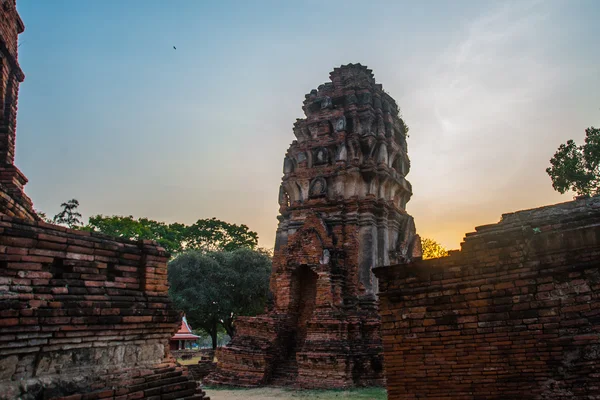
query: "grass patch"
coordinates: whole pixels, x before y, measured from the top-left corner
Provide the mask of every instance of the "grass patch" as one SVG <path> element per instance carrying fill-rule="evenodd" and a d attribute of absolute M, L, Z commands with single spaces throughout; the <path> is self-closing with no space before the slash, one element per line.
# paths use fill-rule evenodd
<path fill-rule="evenodd" d="M 383 388 L 363 388 L 359 389 L 337 390 L 317 390 L 295 391 L 288 391 L 293 398 L 306 399 L 313 399 L 328 400 L 341 399 L 364 400 L 387 400 L 387 391 Z"/>
<path fill-rule="evenodd" d="M 194 357 L 190 359 L 186 360 L 179 358 L 176 360 L 179 364 L 184 365 L 192 365 L 196 364 L 200 361 L 201 357 L 199 355 L 198 357 Z"/>
<path fill-rule="evenodd" d="M 311 390 L 291 389 L 271 388 L 267 387 L 250 389 L 244 388 L 222 387 L 204 387 L 208 395 L 215 400 L 300 400 L 305 399 L 328 400 L 387 400 L 387 393 L 385 389 L 377 387 L 349 389 L 323 390 Z"/>

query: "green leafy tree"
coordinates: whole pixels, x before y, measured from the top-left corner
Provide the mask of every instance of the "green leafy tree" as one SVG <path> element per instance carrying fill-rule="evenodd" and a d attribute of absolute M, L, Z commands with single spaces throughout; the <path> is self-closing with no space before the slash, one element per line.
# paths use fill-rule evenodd
<path fill-rule="evenodd" d="M 438 258 L 448 256 L 448 252 L 444 247 L 434 240 L 426 238 L 421 238 L 421 242 L 423 253 L 423 259 L 427 259 Z"/>
<path fill-rule="evenodd" d="M 256 249 L 258 242 L 258 234 L 252 231 L 245 225 L 232 224 L 215 219 L 202 219 L 190 226 L 179 223 L 168 224 L 144 218 L 135 219 L 131 216 L 109 216 L 97 215 L 90 218 L 86 230 L 100 232 L 112 236 L 134 240 L 145 239 L 155 240 L 170 253 L 179 253 L 185 250 L 198 250 L 203 252 L 218 251 L 230 251 L 241 248 Z"/>
<path fill-rule="evenodd" d="M 176 307 L 184 311 L 191 325 L 202 329 L 211 336 L 214 348 L 216 348 L 218 330 L 221 325 L 231 337 L 234 333 L 234 319 L 240 315 L 256 315 L 264 310 L 268 292 L 268 283 L 271 267 L 271 260 L 266 254 L 245 248 L 227 252 L 204 253 L 199 251 L 188 251 L 181 254 L 169 263 L 168 276 L 170 287 L 169 294 Z"/>
<path fill-rule="evenodd" d="M 225 281 L 221 283 L 223 287 L 224 299 L 227 305 L 226 312 L 221 319 L 221 323 L 230 337 L 234 337 L 235 331 L 234 323 L 237 316 L 254 316 L 264 311 L 269 289 L 269 279 L 272 265 L 271 258 L 261 250 L 257 251 L 246 248 L 241 248 L 234 251 L 208 253 L 211 257 L 215 258 L 227 272 Z"/>
<path fill-rule="evenodd" d="M 169 263 L 168 278 L 170 286 L 169 294 L 176 308 L 184 311 L 188 320 L 193 327 L 201 329 L 211 336 L 213 348 L 217 346 L 217 335 L 220 321 L 226 312 L 220 284 L 226 279 L 226 272 L 215 259 L 199 252 L 191 251 L 182 254 Z"/>
<path fill-rule="evenodd" d="M 240 225 L 232 224 L 213 218 L 210 219 L 201 219 L 192 225 L 186 228 L 184 239 L 186 248 L 207 252 L 214 251 L 230 251 L 242 248 L 248 248 L 253 249 L 257 247 L 258 241 L 258 234 L 252 231 L 245 225 Z"/>
<path fill-rule="evenodd" d="M 185 225 L 178 223 L 168 224 L 144 218 L 134 219 L 133 216 L 107 216 L 97 215 L 89 218 L 88 224 L 84 229 L 99 232 L 112 236 L 134 240 L 140 240 L 145 239 L 157 241 L 163 247 L 171 253 L 177 253 L 183 251 L 182 244 L 185 229 Z"/>
<path fill-rule="evenodd" d="M 561 144 L 551 160 L 550 161 L 551 166 L 546 169 L 547 174 L 551 177 L 553 188 L 562 194 L 570 190 L 580 195 L 594 195 L 600 193 L 600 130 L 590 126 L 586 131 L 585 143 L 578 147 L 573 140 L 568 140 L 566 144 Z"/>
<path fill-rule="evenodd" d="M 38 210 L 34 210 L 34 211 L 43 222 L 49 223 L 53 223 L 53 220 L 47 217 L 47 214 L 43 212 Z"/>
<path fill-rule="evenodd" d="M 59 213 L 54 216 L 53 221 L 56 224 L 66 226 L 70 228 L 75 228 L 81 225 L 81 219 L 82 215 L 77 211 L 79 204 L 78 200 L 72 199 L 67 202 L 61 204 L 62 209 Z"/>

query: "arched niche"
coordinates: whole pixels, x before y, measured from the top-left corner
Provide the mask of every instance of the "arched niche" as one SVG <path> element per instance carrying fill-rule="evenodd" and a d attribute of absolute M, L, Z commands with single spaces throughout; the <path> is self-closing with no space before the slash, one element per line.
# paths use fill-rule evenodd
<path fill-rule="evenodd" d="M 336 156 L 335 158 L 336 162 L 339 161 L 347 161 L 348 157 L 348 153 L 347 148 L 345 143 L 342 143 L 337 147 L 336 152 Z"/>
<path fill-rule="evenodd" d="M 322 177 L 317 177 L 311 181 L 309 189 L 309 197 L 312 198 L 324 197 L 327 193 L 327 184 L 326 180 Z"/>
<path fill-rule="evenodd" d="M 282 205 L 281 190 L 287 193 L 289 200 L 289 204 L 292 205 L 296 202 L 302 202 L 303 200 L 302 191 L 300 186 L 297 182 L 289 181 L 282 184 L 280 191 L 280 205 Z"/>
<path fill-rule="evenodd" d="M 400 154 L 394 161 L 392 167 L 397 172 L 402 176 L 404 176 L 405 175 L 404 170 L 404 165 L 403 158 Z"/>
<path fill-rule="evenodd" d="M 325 147 L 318 147 L 313 149 L 312 154 L 313 166 L 324 165 L 330 164 L 330 157 L 329 150 Z"/>
<path fill-rule="evenodd" d="M 286 174 L 287 174 L 291 173 L 295 171 L 295 164 L 293 159 L 287 156 L 284 159 L 283 173 Z"/>
<path fill-rule="evenodd" d="M 385 142 L 381 142 L 379 146 L 376 154 L 377 154 L 376 160 L 377 164 L 383 164 L 387 166 L 388 162 L 388 153 L 387 146 Z"/>
<path fill-rule="evenodd" d="M 279 202 L 280 206 L 287 207 L 291 206 L 291 200 L 289 195 L 286 189 L 281 184 L 279 194 Z"/>

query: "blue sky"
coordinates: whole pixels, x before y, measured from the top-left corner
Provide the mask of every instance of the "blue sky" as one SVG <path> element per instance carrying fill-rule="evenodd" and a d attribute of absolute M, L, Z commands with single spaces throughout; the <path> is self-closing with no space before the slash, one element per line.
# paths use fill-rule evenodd
<path fill-rule="evenodd" d="M 19 0 L 17 7 L 27 28 L 20 38 L 20 63 L 27 77 L 20 90 L 16 165 L 31 179 L 26 188 L 36 207 L 53 216 L 62 201 L 77 197 L 85 217 L 96 214 L 121 214 L 188 223 L 213 216 L 230 222 L 244 223 L 259 233 L 261 246 L 273 247 L 283 155 L 293 139 L 292 124 L 302 113 L 303 95 L 327 80 L 330 70 L 340 65 L 358 61 L 372 68 L 376 78 L 397 101 L 410 128 L 409 153 L 414 194 L 406 209 L 415 217 L 418 232 L 454 249 L 473 226 L 497 222 L 502 213 L 572 199 L 554 192 L 544 170 L 559 144 L 571 138 L 582 142 L 585 127 L 600 124 L 600 53 L 598 49 L 600 2 L 593 0 L 553 1 L 323 1 L 277 1 Z"/>

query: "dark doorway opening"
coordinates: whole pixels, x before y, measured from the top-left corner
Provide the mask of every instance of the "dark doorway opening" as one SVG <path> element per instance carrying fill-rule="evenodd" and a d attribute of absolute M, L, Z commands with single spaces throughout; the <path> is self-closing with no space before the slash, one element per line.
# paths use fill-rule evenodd
<path fill-rule="evenodd" d="M 303 265 L 298 268 L 295 275 L 296 287 L 296 313 L 297 317 L 296 322 L 296 335 L 295 346 L 297 350 L 301 349 L 306 338 L 307 330 L 307 325 L 311 318 L 316 304 L 317 274 L 311 270 L 309 266 Z"/>
<path fill-rule="evenodd" d="M 296 357 L 296 353 L 302 350 L 307 336 L 308 328 L 308 324 L 313 314 L 316 304 L 317 281 L 318 275 L 307 265 L 302 265 L 294 271 L 290 284 L 290 288 L 292 299 L 289 310 L 291 318 L 289 329 L 289 334 L 285 340 L 281 359 L 275 366 L 272 377 L 271 384 L 276 386 L 280 385 L 284 386 L 293 385 L 298 375 L 298 367 Z"/>

